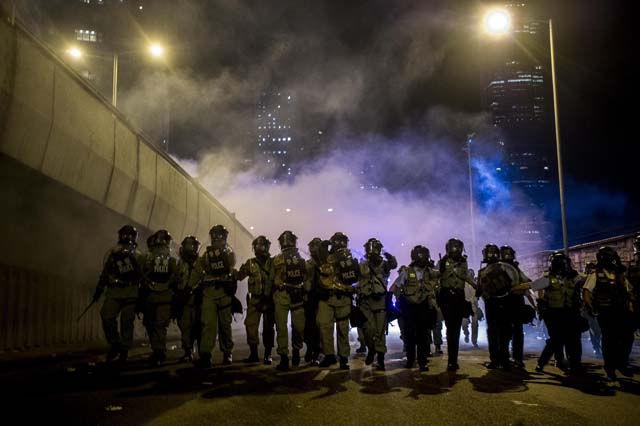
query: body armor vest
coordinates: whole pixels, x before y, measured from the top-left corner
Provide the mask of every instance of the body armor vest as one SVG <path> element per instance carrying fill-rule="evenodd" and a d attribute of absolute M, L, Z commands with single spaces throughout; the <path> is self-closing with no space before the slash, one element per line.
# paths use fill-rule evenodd
<path fill-rule="evenodd" d="M 577 288 L 575 279 L 557 277 L 554 275 L 549 276 L 549 277 L 549 286 L 544 291 L 544 300 L 550 309 L 573 308 L 576 304 L 577 300 Z"/>
<path fill-rule="evenodd" d="M 360 274 L 359 264 L 357 259 L 353 258 L 351 251 L 348 248 L 338 249 L 335 255 L 336 263 L 335 263 L 337 279 L 344 285 L 352 285 L 358 281 Z"/>
<path fill-rule="evenodd" d="M 416 269 L 412 267 L 407 267 L 407 278 L 405 284 L 399 288 L 400 295 L 408 302 L 412 304 L 420 304 L 429 298 L 433 298 L 435 295 L 433 287 L 429 280 L 430 280 L 430 275 L 428 269 L 424 269 L 422 279 L 418 279 L 418 275 Z"/>
<path fill-rule="evenodd" d="M 361 264 L 363 270 L 367 276 L 365 281 L 361 281 L 361 284 L 358 289 L 358 294 L 363 297 L 378 296 L 383 296 L 387 294 L 386 283 L 386 278 L 384 275 L 384 262 L 382 262 L 376 267 L 372 266 L 369 261 L 365 260 Z"/>
<path fill-rule="evenodd" d="M 613 307 L 616 301 L 620 296 L 621 290 L 615 278 L 610 278 L 602 271 L 597 271 L 596 274 L 597 281 L 594 290 L 594 303 L 598 308 L 607 307 Z"/>
<path fill-rule="evenodd" d="M 465 278 L 467 275 L 468 269 L 466 260 L 455 261 L 445 256 L 441 262 L 445 262 L 440 266 L 441 274 L 440 284 L 443 289 L 453 289 L 464 290 L 465 286 Z"/>
<path fill-rule="evenodd" d="M 249 269 L 248 286 L 249 292 L 253 295 L 259 296 L 264 294 L 268 279 L 266 270 L 268 269 L 269 263 L 272 260 L 269 257 L 265 262 L 263 266 L 260 265 L 259 261 L 255 258 L 249 260 Z"/>
<path fill-rule="evenodd" d="M 109 258 L 107 268 L 110 279 L 110 284 L 118 286 L 124 286 L 137 284 L 139 280 L 139 270 L 137 262 L 135 250 L 131 250 L 125 247 L 120 246 L 112 252 Z"/>
<path fill-rule="evenodd" d="M 284 275 L 283 279 L 285 283 L 289 285 L 302 286 L 304 280 L 306 269 L 306 264 L 304 259 L 300 255 L 297 249 L 287 249 L 282 252 L 282 254 L 284 265 Z"/>
<path fill-rule="evenodd" d="M 489 297 L 502 297 L 508 294 L 513 284 L 512 279 L 506 269 L 511 265 L 500 262 L 492 263 L 481 269 L 478 274 L 479 278 L 479 281 L 483 294 Z"/>
<path fill-rule="evenodd" d="M 223 277 L 231 273 L 231 263 L 230 259 L 231 251 L 228 247 L 220 248 L 216 248 L 209 246 L 206 251 L 206 255 L 205 270 L 208 275 L 219 278 Z"/>

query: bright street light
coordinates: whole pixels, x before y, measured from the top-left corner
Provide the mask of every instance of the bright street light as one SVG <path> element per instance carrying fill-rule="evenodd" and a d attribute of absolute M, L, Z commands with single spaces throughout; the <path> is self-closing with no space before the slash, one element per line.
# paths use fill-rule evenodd
<path fill-rule="evenodd" d="M 511 18 L 509 13 L 505 11 L 500 9 L 492 10 L 485 16 L 485 27 L 486 31 L 492 34 L 497 35 L 501 35 L 506 33 L 510 30 L 511 26 Z"/>
<path fill-rule="evenodd" d="M 160 45 L 156 43 L 153 43 L 149 48 L 150 53 L 155 57 L 159 57 L 163 56 L 164 50 L 164 48 Z"/>
<path fill-rule="evenodd" d="M 118 80 L 118 64 L 119 56 L 126 54 L 131 54 L 140 51 L 139 50 L 132 51 L 121 53 L 113 53 L 112 55 L 108 56 L 97 54 L 91 54 L 87 56 L 104 57 L 112 57 L 113 61 L 113 71 L 112 78 L 113 76 L 112 89 L 112 104 L 115 108 L 117 104 Z M 148 48 L 149 53 L 156 58 L 161 58 L 164 54 L 164 49 L 159 43 L 153 43 Z M 77 47 L 71 47 L 65 52 L 75 59 L 78 59 L 85 54 Z"/>
<path fill-rule="evenodd" d="M 79 49 L 75 47 L 71 47 L 65 52 L 72 56 L 76 58 L 78 58 L 82 56 L 82 51 Z"/>

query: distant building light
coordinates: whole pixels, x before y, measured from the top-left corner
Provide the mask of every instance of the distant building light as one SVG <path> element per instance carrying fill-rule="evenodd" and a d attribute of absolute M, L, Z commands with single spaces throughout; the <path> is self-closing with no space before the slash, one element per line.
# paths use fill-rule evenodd
<path fill-rule="evenodd" d="M 291 212 L 291 209 L 290 208 L 286 208 L 285 211 L 287 212 Z"/>
<path fill-rule="evenodd" d="M 549 170 L 549 167 L 548 166 L 544 166 L 544 170 Z"/>
<path fill-rule="evenodd" d="M 498 168 L 497 166 L 496 171 L 501 171 L 502 170 L 499 166 Z"/>
<path fill-rule="evenodd" d="M 333 208 L 328 208 L 327 211 L 329 212 L 333 212 Z"/>

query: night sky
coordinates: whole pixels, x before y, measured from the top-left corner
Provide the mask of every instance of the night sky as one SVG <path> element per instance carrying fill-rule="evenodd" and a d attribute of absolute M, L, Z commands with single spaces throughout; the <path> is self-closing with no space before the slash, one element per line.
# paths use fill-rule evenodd
<path fill-rule="evenodd" d="M 483 60 L 483 45 L 476 27 L 481 8 L 489 2 L 464 0 L 352 0 L 348 1 L 250 0 L 223 1 L 175 0 L 161 12 L 171 43 L 172 95 L 172 152 L 182 158 L 195 158 L 209 150 L 224 147 L 241 151 L 252 149 L 256 99 L 269 86 L 296 93 L 299 125 L 325 130 L 326 150 L 345 140 L 360 142 L 370 135 L 394 138 L 408 130 L 420 133 L 432 108 L 443 108 L 451 112 L 448 140 L 457 143 L 465 138 L 469 123 L 458 124 L 457 113 L 472 117 L 483 112 L 482 95 L 487 76 Z M 639 167 L 635 125 L 637 107 L 632 76 L 637 60 L 631 8 L 626 1 L 534 0 L 542 14 L 554 19 L 561 133 L 568 200 L 569 230 L 573 241 L 613 235 L 640 228 L 640 189 L 634 171 Z M 149 100 L 158 80 L 138 81 L 121 95 L 121 108 L 145 129 L 146 118 L 159 115 Z"/>

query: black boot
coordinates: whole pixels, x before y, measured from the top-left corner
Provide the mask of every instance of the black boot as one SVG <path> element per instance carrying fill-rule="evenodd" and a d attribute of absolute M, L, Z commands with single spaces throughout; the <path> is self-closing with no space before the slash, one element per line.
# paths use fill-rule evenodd
<path fill-rule="evenodd" d="M 192 350 L 187 348 L 187 349 L 184 350 L 184 354 L 180 360 L 180 362 L 184 363 L 191 362 L 193 361 L 193 357 Z"/>
<path fill-rule="evenodd" d="M 265 347 L 263 362 L 264 365 L 272 365 L 272 359 L 271 355 L 272 349 L 271 347 Z"/>
<path fill-rule="evenodd" d="M 114 361 L 118 356 L 120 351 L 120 349 L 119 345 L 115 344 L 113 345 L 112 345 L 106 356 L 106 362 L 110 363 Z"/>
<path fill-rule="evenodd" d="M 375 351 L 371 350 L 371 348 L 370 347 L 365 360 L 365 365 L 370 365 L 373 363 L 375 355 Z"/>
<path fill-rule="evenodd" d="M 243 361 L 245 363 L 255 363 L 259 362 L 258 349 L 258 345 L 254 344 L 250 344 L 252 345 L 249 345 L 250 349 L 250 353 L 249 357 L 245 358 Z"/>
<path fill-rule="evenodd" d="M 319 363 L 319 367 L 322 368 L 326 368 L 331 366 L 332 365 L 337 363 L 337 359 L 336 359 L 335 355 L 325 355 L 325 356 L 321 362 Z"/>
<path fill-rule="evenodd" d="M 230 353 L 225 353 L 223 356 L 223 360 L 222 364 L 225 365 L 231 365 L 232 363 L 232 354 Z"/>
<path fill-rule="evenodd" d="M 166 359 L 166 356 L 164 352 L 160 350 L 156 350 L 149 356 L 147 360 L 148 364 L 152 367 L 156 367 L 161 366 Z"/>
<path fill-rule="evenodd" d="M 279 371 L 285 371 L 283 372 L 289 371 L 289 359 L 287 355 L 282 355 L 280 359 L 280 363 L 276 366 L 276 369 Z"/>
<path fill-rule="evenodd" d="M 357 348 L 355 352 L 359 354 L 362 354 L 367 352 L 367 347 L 363 344 L 361 343 L 360 347 L 358 349 Z"/>
<path fill-rule="evenodd" d="M 350 368 L 348 362 L 348 358 L 346 357 L 342 357 L 341 355 L 340 360 L 340 369 L 345 370 L 349 370 Z"/>
<path fill-rule="evenodd" d="M 385 365 L 384 361 L 385 357 L 385 354 L 381 352 L 380 351 L 377 355 L 377 370 L 381 371 L 385 371 Z"/>
<path fill-rule="evenodd" d="M 301 361 L 300 352 L 298 349 L 293 349 L 292 354 L 292 365 L 295 366 L 299 366 Z"/>
<path fill-rule="evenodd" d="M 313 357 L 313 351 L 311 350 L 309 345 L 307 343 L 306 348 L 305 355 L 304 357 L 305 363 L 309 363 L 312 361 Z"/>
<path fill-rule="evenodd" d="M 197 368 L 205 369 L 207 368 L 211 368 L 212 364 L 211 363 L 211 353 L 201 352 L 199 358 L 199 359 L 194 362 L 194 366 Z"/>

